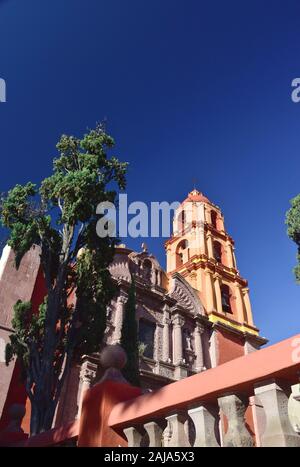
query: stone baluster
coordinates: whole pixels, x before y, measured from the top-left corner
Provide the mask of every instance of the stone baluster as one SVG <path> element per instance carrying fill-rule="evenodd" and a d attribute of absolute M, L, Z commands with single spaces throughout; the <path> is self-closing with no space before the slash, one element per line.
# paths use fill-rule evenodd
<path fill-rule="evenodd" d="M 228 428 L 227 432 L 223 435 L 223 447 L 253 447 L 254 443 L 252 438 L 246 426 L 245 421 L 245 414 L 247 407 L 247 405 L 242 397 L 234 394 L 228 395 L 218 398 L 218 401 L 220 409 L 226 417 L 228 422 Z"/>
<path fill-rule="evenodd" d="M 171 425 L 170 421 L 167 420 L 167 424 L 166 427 L 163 432 L 162 439 L 163 437 L 162 441 L 163 447 L 168 447 L 172 436 Z"/>
<path fill-rule="evenodd" d="M 173 320 L 172 320 L 174 333 L 173 336 L 174 341 L 173 342 L 173 363 L 176 365 L 181 364 L 183 361 L 183 356 L 182 335 L 182 328 L 184 324 L 184 320 L 182 316 L 180 314 L 176 314 L 175 316 L 174 314 Z"/>
<path fill-rule="evenodd" d="M 300 385 L 299 383 L 295 385 L 292 385 L 291 390 L 291 394 L 289 398 L 288 407 L 288 412 L 291 424 L 292 424 L 293 428 L 296 432 L 296 433 L 300 434 Z"/>
<path fill-rule="evenodd" d="M 255 394 L 258 398 L 264 408 L 266 419 L 266 424 L 264 432 L 261 436 L 261 445 L 264 447 L 300 447 L 300 436 L 294 431 L 289 418 L 288 411 L 288 402 L 291 391 L 281 382 L 277 380 L 271 380 L 255 384 Z"/>
<path fill-rule="evenodd" d="M 196 324 L 194 332 L 195 354 L 196 354 L 196 371 L 199 372 L 203 371 L 206 369 L 204 365 L 203 345 L 202 344 L 202 335 L 204 331 L 204 327 L 200 322 L 196 322 Z"/>
<path fill-rule="evenodd" d="M 294 388 L 293 395 L 292 394 L 293 399 L 297 401 L 298 402 L 300 402 L 300 384 L 296 384 L 298 385 L 294 385 L 293 388 Z"/>
<path fill-rule="evenodd" d="M 170 438 L 167 447 L 190 447 L 190 445 L 187 436 L 185 427 L 185 423 L 187 418 L 183 413 L 177 413 L 166 417 L 166 421 L 170 423 L 170 433 L 171 437 Z"/>
<path fill-rule="evenodd" d="M 141 445 L 142 437 L 143 437 L 140 431 L 135 427 L 130 427 L 123 429 L 123 430 L 128 442 L 128 447 L 140 447 Z"/>
<path fill-rule="evenodd" d="M 207 404 L 202 404 L 197 407 L 189 410 L 188 414 L 194 423 L 196 434 L 194 445 L 194 447 L 220 447 L 216 437 L 216 433 L 218 416 L 216 409 L 215 409 Z"/>
<path fill-rule="evenodd" d="M 163 430 L 161 426 L 158 423 L 154 422 L 150 422 L 145 424 L 144 423 L 144 428 L 149 438 L 149 447 L 162 447 Z"/>
<path fill-rule="evenodd" d="M 124 316 L 124 308 L 127 301 L 128 296 L 123 292 L 121 290 L 121 292 L 117 299 L 115 315 L 114 324 L 115 328 L 113 338 L 113 344 L 119 344 L 121 339 L 121 334 Z"/>

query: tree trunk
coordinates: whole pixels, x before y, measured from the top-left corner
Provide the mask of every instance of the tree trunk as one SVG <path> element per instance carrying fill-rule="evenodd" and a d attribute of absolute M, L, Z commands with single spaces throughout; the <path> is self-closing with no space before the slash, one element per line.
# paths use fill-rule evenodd
<path fill-rule="evenodd" d="M 56 406 L 53 402 L 53 400 L 39 400 L 39 403 L 33 399 L 31 406 L 31 411 L 30 432 L 30 436 L 36 435 L 42 432 L 50 430 L 52 427 Z"/>
<path fill-rule="evenodd" d="M 30 436 L 33 436 L 39 433 L 40 431 L 40 427 L 41 415 L 40 410 L 37 403 L 33 401 L 31 403 L 31 409 L 30 428 Z"/>
<path fill-rule="evenodd" d="M 48 289 L 48 300 L 45 324 L 45 331 L 43 351 L 41 357 L 41 363 L 39 371 L 34 382 L 33 388 L 30 388 L 31 394 L 31 405 L 32 409 L 31 418 L 30 435 L 32 436 L 44 431 L 49 431 L 52 427 L 53 421 L 59 397 L 70 363 L 72 356 L 72 352 L 65 349 L 65 353 L 68 357 L 68 362 L 62 370 L 62 374 L 60 378 L 54 372 L 55 353 L 59 344 L 59 334 L 56 328 L 59 317 L 59 312 L 64 302 L 63 294 L 67 271 L 67 259 L 74 231 L 74 227 L 64 230 L 62 253 L 63 253 L 63 261 L 59 267 L 56 284 L 53 288 Z M 47 273 L 49 268 L 45 267 Z M 45 263 L 47 266 L 47 259 Z"/>
<path fill-rule="evenodd" d="M 51 352 L 50 352 L 41 367 L 30 393 L 31 407 L 31 418 L 30 435 L 33 436 L 41 432 L 47 431 L 51 429 L 62 388 L 69 370 L 72 359 L 72 352 L 69 352 L 67 361 L 62 369 L 59 377 L 53 372 L 54 358 L 50 358 Z M 54 350 L 52 354 L 54 356 Z"/>

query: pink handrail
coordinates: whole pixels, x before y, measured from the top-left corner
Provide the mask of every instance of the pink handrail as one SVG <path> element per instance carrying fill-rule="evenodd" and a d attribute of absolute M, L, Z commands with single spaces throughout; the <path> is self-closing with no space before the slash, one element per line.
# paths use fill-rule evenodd
<path fill-rule="evenodd" d="M 129 401 L 118 403 L 111 412 L 108 423 L 111 427 L 116 429 L 158 417 L 164 414 L 186 407 L 190 407 L 201 401 L 209 402 L 227 393 L 236 392 L 241 392 L 248 395 L 253 395 L 255 383 L 274 378 L 287 380 L 291 384 L 295 384 L 298 380 L 298 373 L 300 369 L 300 334 L 279 343 L 230 361 L 217 367 L 189 377 L 163 387 L 151 393 L 143 395 Z"/>

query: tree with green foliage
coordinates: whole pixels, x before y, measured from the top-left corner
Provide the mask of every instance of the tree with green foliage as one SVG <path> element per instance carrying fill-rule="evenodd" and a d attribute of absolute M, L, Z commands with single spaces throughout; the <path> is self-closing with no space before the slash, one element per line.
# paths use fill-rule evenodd
<path fill-rule="evenodd" d="M 114 203 L 117 195 L 115 188 L 124 189 L 127 163 L 123 163 L 114 157 L 108 157 L 107 153 L 114 145 L 114 141 L 106 132 L 101 124 L 80 139 L 73 136 L 63 135 L 57 145 L 59 156 L 53 160 L 53 174 L 42 181 L 39 187 L 30 182 L 25 185 L 16 185 L 1 199 L 1 222 L 9 231 L 9 244 L 15 252 L 16 268 L 20 265 L 24 254 L 36 245 L 40 248 L 40 258 L 47 294 L 37 313 L 33 311 L 31 303 L 18 301 L 14 308 L 13 326 L 14 331 L 6 348 L 7 365 L 15 356 L 20 360 L 25 381 L 27 394 L 31 402 L 31 435 L 51 429 L 56 408 L 66 376 L 75 357 L 99 350 L 106 325 L 106 307 L 116 292 L 108 267 L 113 258 L 116 239 L 108 236 L 101 238 L 97 235 L 96 226 L 101 216 L 96 214 L 96 208 L 99 203 L 107 201 Z"/>
<path fill-rule="evenodd" d="M 286 214 L 286 223 L 288 227 L 287 231 L 289 238 L 295 242 L 297 246 L 297 260 L 298 264 L 294 268 L 294 272 L 297 282 L 300 283 L 300 194 L 294 198 L 290 201 L 291 207 Z"/>
<path fill-rule="evenodd" d="M 131 280 L 131 284 L 128 293 L 128 298 L 125 305 L 124 316 L 121 335 L 121 345 L 125 351 L 127 356 L 127 362 L 122 372 L 126 380 L 135 386 L 140 386 L 139 367 L 139 352 L 138 331 L 138 327 L 136 317 L 136 295 L 134 279 L 132 275 Z"/>

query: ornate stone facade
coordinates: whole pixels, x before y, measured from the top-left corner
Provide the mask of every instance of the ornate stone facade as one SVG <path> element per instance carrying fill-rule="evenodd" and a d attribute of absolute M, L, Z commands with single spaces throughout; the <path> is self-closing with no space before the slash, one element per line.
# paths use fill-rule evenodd
<path fill-rule="evenodd" d="M 111 303 L 107 337 L 107 344 L 120 343 L 123 314 L 132 273 L 135 279 L 136 287 L 137 317 L 140 330 L 140 341 L 145 347 L 144 354 L 140 356 L 141 366 L 141 376 L 144 387 L 152 389 L 196 372 L 211 366 L 208 348 L 205 356 L 202 346 L 202 334 L 206 332 L 208 342 L 211 327 L 207 320 L 203 306 L 196 292 L 182 276 L 175 272 L 170 279 L 154 257 L 146 251 L 139 253 L 133 252 L 125 247 L 117 248 L 114 261 L 110 269 L 119 289 L 119 296 Z"/>
<path fill-rule="evenodd" d="M 115 258 L 110 268 L 111 273 L 119 287 L 119 296 L 111 303 L 107 336 L 107 343 L 116 343 L 120 341 L 123 312 L 132 273 L 135 279 L 137 295 L 137 319 L 140 330 L 140 341 L 147 347 L 140 359 L 141 375 L 144 387 L 153 388 L 207 369 L 234 358 L 258 349 L 266 340 L 260 337 L 253 323 L 247 280 L 241 277 L 237 268 L 233 240 L 225 230 L 224 219 L 220 209 L 197 190 L 193 190 L 175 213 L 173 227 L 174 235 L 166 242 L 167 264 L 167 271 L 164 271 L 154 256 L 147 251 L 147 247 L 142 245 L 142 252 L 133 252 L 124 245 L 117 249 Z"/>
<path fill-rule="evenodd" d="M 174 235 L 166 242 L 167 262 L 167 271 L 163 270 L 155 257 L 147 251 L 147 247 L 143 243 L 141 252 L 135 252 L 122 245 L 117 249 L 110 271 L 118 287 L 118 295 L 109 306 L 107 312 L 108 321 L 105 340 L 107 344 L 115 344 L 120 342 L 124 311 L 132 274 L 136 284 L 136 317 L 139 329 L 139 337 L 143 351 L 140 357 L 140 370 L 142 386 L 147 390 L 152 390 L 169 383 L 216 366 L 229 360 L 256 350 L 266 341 L 258 335 L 258 331 L 253 324 L 247 281 L 241 277 L 237 269 L 234 251 L 234 242 L 225 230 L 223 216 L 219 208 L 194 189 L 175 214 L 174 223 Z M 90 379 L 86 384 L 72 380 L 69 384 L 77 386 L 79 395 L 91 383 Z M 95 369 L 94 381 L 98 380 L 102 373 L 100 363 Z M 68 400 L 62 400 L 61 404 L 66 405 Z M 79 410 L 81 397 L 77 398 Z"/>

